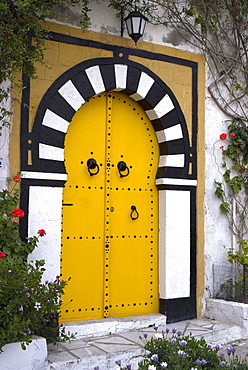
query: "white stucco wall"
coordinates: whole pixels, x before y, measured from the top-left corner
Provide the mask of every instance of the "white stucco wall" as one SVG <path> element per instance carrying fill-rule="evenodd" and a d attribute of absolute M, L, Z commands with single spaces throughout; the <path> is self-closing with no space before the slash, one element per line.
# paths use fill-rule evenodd
<path fill-rule="evenodd" d="M 11 129 L 10 125 L 6 125 L 7 118 L 5 122 L 5 119 L 4 122 L 0 121 L 0 127 L 2 127 L 0 130 L 0 189 L 6 189 L 7 187 L 7 182 L 6 180 L 9 175 L 9 140 Z M 9 98 L 8 100 L 3 102 L 2 107 L 10 111 L 11 107 L 11 99 Z M 1 89 L 6 89 L 10 86 L 10 82 L 3 82 L 0 86 Z M 12 116 L 8 117 L 8 121 L 11 125 L 11 117 Z"/>
<path fill-rule="evenodd" d="M 60 260 L 61 236 L 60 229 L 61 231 L 62 194 L 63 188 L 48 187 L 44 186 L 31 186 L 29 196 L 29 208 L 28 223 L 29 237 L 32 236 L 37 235 L 38 230 L 45 229 L 46 235 L 40 238 L 38 246 L 29 257 L 29 261 L 45 259 L 46 264 L 46 270 L 43 276 L 43 280 L 54 280 L 56 276 L 60 276 Z"/>

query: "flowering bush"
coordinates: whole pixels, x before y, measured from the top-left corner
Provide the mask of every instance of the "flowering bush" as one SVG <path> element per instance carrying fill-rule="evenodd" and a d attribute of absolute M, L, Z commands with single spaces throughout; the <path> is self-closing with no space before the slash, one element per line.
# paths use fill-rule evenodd
<path fill-rule="evenodd" d="M 220 347 L 219 345 L 213 346 L 208 345 L 204 338 L 196 339 L 190 335 L 182 336 L 180 331 L 173 329 L 171 333 L 168 328 L 165 333 L 160 334 L 156 334 L 155 338 L 147 341 L 144 347 L 148 352 L 138 366 L 138 370 L 155 370 L 159 369 L 178 370 L 186 370 L 209 369 L 209 370 L 225 368 L 230 369 L 236 368 L 236 366 L 242 365 L 242 369 L 248 369 L 248 366 L 244 360 L 240 362 L 235 356 L 235 347 L 228 349 L 228 358 L 224 359 L 224 353 L 219 353 Z"/>
<path fill-rule="evenodd" d="M 231 298 L 240 301 L 247 302 L 247 284 L 246 280 L 248 264 L 248 242 L 247 238 L 248 228 L 248 175 L 248 130 L 247 123 L 240 120 L 232 122 L 228 129 L 228 135 L 225 133 L 221 133 L 219 138 L 221 142 L 222 157 L 223 161 L 221 164 L 219 173 L 222 173 L 223 179 L 221 182 L 215 181 L 216 188 L 215 195 L 221 200 L 220 209 L 222 213 L 226 215 L 231 232 L 237 237 L 238 250 L 236 253 L 232 248 L 228 252 L 228 261 L 237 263 L 243 270 L 237 282 L 232 281 L 232 284 L 235 288 L 235 297 L 233 297 L 234 289 L 228 287 L 228 283 L 223 284 L 221 288 L 223 290 L 232 292 Z M 242 286 L 239 285 L 242 281 Z M 230 297 L 226 296 L 227 300 Z"/>
<path fill-rule="evenodd" d="M 147 353 L 139 363 L 137 370 L 159 370 L 163 369 L 172 370 L 196 370 L 200 369 L 205 370 L 212 370 L 225 368 L 229 370 L 234 369 L 239 369 L 248 370 L 248 365 L 246 359 L 240 360 L 235 354 L 235 347 L 227 348 L 223 353 L 219 345 L 211 346 L 206 343 L 205 338 L 197 339 L 191 336 L 193 335 L 182 336 L 181 332 L 174 329 L 166 329 L 166 331 L 161 333 L 156 333 L 154 338 L 147 340 L 147 333 L 141 338 L 144 342 L 144 347 L 147 351 Z M 119 366 L 120 370 L 132 370 L 132 366 L 129 364 L 122 366 L 120 359 L 115 362 Z M 93 370 L 101 370 L 99 366 L 95 366 Z M 159 328 L 155 327 L 156 331 Z"/>
<path fill-rule="evenodd" d="M 16 257 L 19 257 L 26 261 L 28 255 L 33 251 L 36 246 L 38 242 L 38 237 L 36 236 L 29 238 L 24 242 L 21 239 L 19 235 L 19 228 L 18 219 L 24 217 L 24 211 L 18 208 L 19 202 L 19 198 L 20 190 L 15 187 L 22 179 L 18 176 L 13 176 L 14 185 L 10 191 L 6 190 L 2 190 L 0 193 L 0 253 L 5 253 L 9 259 Z"/>
<path fill-rule="evenodd" d="M 46 235 L 45 229 L 38 230 L 38 235 L 27 239 L 26 243 L 20 239 L 16 217 L 24 217 L 24 211 L 17 207 L 19 199 L 19 191 L 14 187 L 11 192 L 4 190 L 0 192 L 0 351 L 5 344 L 17 341 L 20 341 L 23 349 L 25 349 L 25 345 L 30 343 L 32 335 L 42 336 L 54 342 L 67 340 L 74 337 L 69 335 L 65 334 L 64 327 L 59 333 L 58 322 L 58 318 L 60 306 L 62 302 L 60 298 L 67 283 L 68 282 L 62 281 L 57 276 L 53 282 L 46 281 L 43 285 L 42 279 L 45 269 L 43 260 L 37 261 L 33 264 L 27 262 L 27 256 L 37 245 L 39 238 Z M 15 184 L 20 181 L 20 177 L 14 177 Z"/>

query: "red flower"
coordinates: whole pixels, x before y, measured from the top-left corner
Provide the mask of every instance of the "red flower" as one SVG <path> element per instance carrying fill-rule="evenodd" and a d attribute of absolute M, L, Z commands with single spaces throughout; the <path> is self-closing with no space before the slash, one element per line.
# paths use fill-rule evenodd
<path fill-rule="evenodd" d="M 0 252 L 0 259 L 1 259 L 7 255 L 3 252 Z"/>
<path fill-rule="evenodd" d="M 24 211 L 19 208 L 15 208 L 17 209 L 12 210 L 12 215 L 15 217 L 21 218 L 24 217 L 25 213 Z"/>
<path fill-rule="evenodd" d="M 230 133 L 230 137 L 231 136 L 233 137 L 237 135 L 234 133 Z"/>
<path fill-rule="evenodd" d="M 222 133 L 220 136 L 220 140 L 221 139 L 223 140 L 227 138 L 227 134 L 226 133 Z"/>
<path fill-rule="evenodd" d="M 42 236 L 46 235 L 46 233 L 44 229 L 40 229 L 37 233 L 38 234 L 42 237 Z"/>
<path fill-rule="evenodd" d="M 220 149 L 224 149 L 224 146 L 220 146 Z"/>
<path fill-rule="evenodd" d="M 20 177 L 18 176 L 14 176 L 13 179 L 13 181 L 20 182 L 22 181 Z"/>

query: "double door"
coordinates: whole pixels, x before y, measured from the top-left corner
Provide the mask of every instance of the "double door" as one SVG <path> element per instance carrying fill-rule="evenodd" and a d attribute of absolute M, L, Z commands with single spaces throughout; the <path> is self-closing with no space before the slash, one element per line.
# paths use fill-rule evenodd
<path fill-rule="evenodd" d="M 158 145 L 154 129 L 140 105 L 121 92 L 107 92 L 90 98 L 74 116 L 67 133 L 65 143 L 65 164 L 68 176 L 63 195 L 62 223 L 61 272 L 63 280 L 72 277 L 65 290 L 61 315 L 61 322 L 76 321 L 90 319 L 139 315 L 158 312 L 158 195 L 155 180 L 158 164 Z"/>

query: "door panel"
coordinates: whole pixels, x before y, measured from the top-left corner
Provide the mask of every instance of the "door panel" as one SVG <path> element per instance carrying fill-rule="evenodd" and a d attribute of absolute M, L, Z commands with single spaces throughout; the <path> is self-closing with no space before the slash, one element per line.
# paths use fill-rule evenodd
<path fill-rule="evenodd" d="M 157 266 L 158 198 L 155 180 L 158 163 L 158 143 L 152 126 L 140 105 L 122 93 L 113 92 L 99 95 L 91 99 L 76 113 L 69 127 L 65 143 L 66 168 L 68 173 L 68 180 L 65 186 L 63 204 L 62 258 L 61 267 L 63 279 L 73 276 L 66 290 L 61 321 L 71 321 L 106 317 L 125 316 L 158 312 L 158 270 Z M 94 158 L 99 165 L 89 172 L 87 168 L 88 158 Z M 125 162 L 128 167 L 119 171 L 117 167 L 119 162 Z"/>

